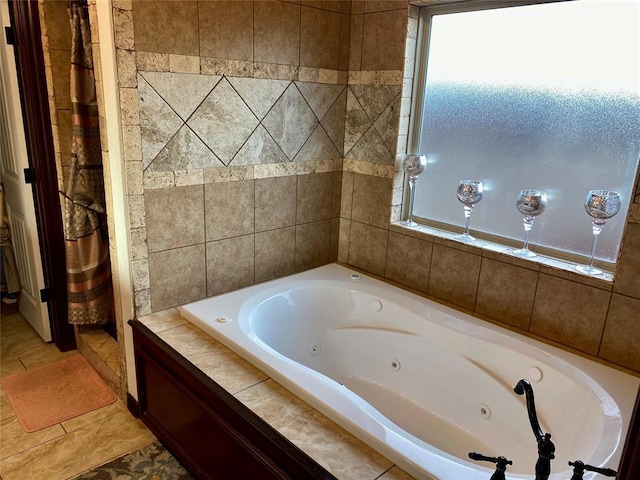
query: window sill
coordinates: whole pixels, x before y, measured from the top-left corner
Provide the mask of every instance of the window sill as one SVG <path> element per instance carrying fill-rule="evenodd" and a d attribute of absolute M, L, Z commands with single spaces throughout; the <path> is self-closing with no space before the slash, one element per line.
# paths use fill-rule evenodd
<path fill-rule="evenodd" d="M 541 254 L 537 254 L 537 256 L 532 258 L 525 258 L 519 257 L 513 254 L 514 247 L 482 239 L 478 239 L 471 243 L 467 243 L 459 241 L 454 238 L 458 233 L 448 231 L 437 228 L 424 225 L 410 226 L 403 225 L 402 222 L 393 222 L 391 226 L 392 231 L 408 234 L 411 232 L 412 236 L 416 236 L 421 237 L 425 236 L 448 241 L 448 246 L 468 251 L 479 250 L 503 255 L 515 261 L 524 262 L 522 265 L 531 267 L 542 266 L 566 272 L 575 275 L 584 280 L 591 279 L 603 281 L 612 286 L 614 279 L 614 272 L 604 270 L 603 273 L 596 275 L 589 275 L 581 273 L 576 270 L 577 263 Z"/>

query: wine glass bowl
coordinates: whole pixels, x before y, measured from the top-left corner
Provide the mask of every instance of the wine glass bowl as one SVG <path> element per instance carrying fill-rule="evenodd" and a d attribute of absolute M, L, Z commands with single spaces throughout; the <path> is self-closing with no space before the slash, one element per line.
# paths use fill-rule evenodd
<path fill-rule="evenodd" d="M 512 252 L 516 256 L 527 258 L 532 258 L 538 255 L 529 249 L 529 233 L 532 229 L 535 218 L 540 215 L 546 210 L 547 204 L 547 196 L 544 191 L 527 189 L 520 192 L 516 202 L 516 206 L 518 210 L 523 216 L 523 222 L 525 233 L 525 237 L 523 247 Z"/>
<path fill-rule="evenodd" d="M 461 180 L 457 188 L 456 195 L 457 198 L 463 205 L 465 220 L 464 233 L 452 237 L 455 239 L 466 243 L 475 241 L 475 238 L 468 234 L 470 218 L 473 212 L 475 205 L 482 200 L 484 187 L 482 182 L 478 180 Z"/>
<path fill-rule="evenodd" d="M 619 212 L 621 205 L 621 201 L 620 196 L 617 192 L 608 190 L 592 190 L 587 193 L 584 204 L 585 211 L 592 219 L 592 244 L 589 262 L 585 265 L 579 265 L 575 267 L 577 271 L 590 275 L 598 275 L 603 271 L 593 266 L 597 241 L 606 221 L 614 216 Z"/>

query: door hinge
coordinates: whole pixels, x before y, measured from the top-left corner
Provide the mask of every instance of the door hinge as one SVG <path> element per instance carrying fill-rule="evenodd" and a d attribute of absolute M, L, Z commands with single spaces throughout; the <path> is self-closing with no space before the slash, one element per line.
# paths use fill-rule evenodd
<path fill-rule="evenodd" d="M 5 36 L 6 44 L 9 45 L 16 45 L 15 31 L 13 27 L 7 26 L 5 26 Z"/>
<path fill-rule="evenodd" d="M 44 303 L 49 302 L 50 298 L 50 290 L 49 288 L 45 288 L 40 290 L 40 298 L 42 303 Z"/>
<path fill-rule="evenodd" d="M 25 183 L 30 184 L 36 183 L 35 182 L 35 172 L 33 168 L 26 168 L 25 167 L 24 172 Z"/>

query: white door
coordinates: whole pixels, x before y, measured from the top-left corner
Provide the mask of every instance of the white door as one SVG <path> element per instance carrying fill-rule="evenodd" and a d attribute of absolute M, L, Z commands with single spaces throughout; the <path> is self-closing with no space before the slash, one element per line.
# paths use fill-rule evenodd
<path fill-rule="evenodd" d="M 22 288 L 19 301 L 19 310 L 45 342 L 52 340 L 47 304 L 40 301 L 40 290 L 45 287 L 39 244 L 32 189 L 30 185 L 25 183 L 23 170 L 29 167 L 13 47 L 6 44 L 5 39 L 0 37 L 0 130 L 1 180 L 4 187 L 4 195 L 7 208 L 6 214 L 11 227 L 12 241 Z M 7 0 L 0 0 L 0 15 L 2 34 L 5 27 L 10 25 Z"/>

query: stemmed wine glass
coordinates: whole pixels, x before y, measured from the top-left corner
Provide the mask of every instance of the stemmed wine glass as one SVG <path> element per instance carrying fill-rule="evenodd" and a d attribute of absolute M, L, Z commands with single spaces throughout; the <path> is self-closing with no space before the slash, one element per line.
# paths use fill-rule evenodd
<path fill-rule="evenodd" d="M 407 155 L 403 161 L 402 168 L 409 176 L 410 200 L 408 218 L 400 224 L 407 226 L 417 226 L 417 224 L 412 220 L 415 196 L 415 186 L 419 175 L 424 172 L 427 162 L 425 155 Z"/>
<path fill-rule="evenodd" d="M 547 204 L 547 196 L 545 192 L 538 190 L 522 190 L 519 195 L 516 204 L 518 211 L 524 215 L 523 223 L 524 225 L 525 237 L 523 247 L 512 252 L 516 256 L 527 258 L 534 258 L 537 254 L 529 250 L 529 233 L 532 229 L 535 217 L 541 214 L 545 211 Z"/>
<path fill-rule="evenodd" d="M 589 261 L 587 265 L 580 265 L 575 267 L 579 272 L 591 275 L 603 273 L 600 269 L 593 267 L 594 257 L 598 238 L 606 221 L 616 215 L 620 209 L 621 203 L 620 195 L 616 191 L 600 190 L 592 190 L 587 193 L 584 205 L 586 213 L 593 218 L 592 225 L 592 232 L 593 234 L 591 252 Z"/>
<path fill-rule="evenodd" d="M 464 233 L 452 237 L 457 240 L 464 242 L 471 242 L 475 240 L 475 238 L 468 234 L 469 226 L 469 222 L 475 206 L 483 197 L 483 182 L 476 180 L 461 180 L 458 186 L 456 194 L 458 200 L 464 204 L 463 208 L 464 210 L 465 222 Z"/>

